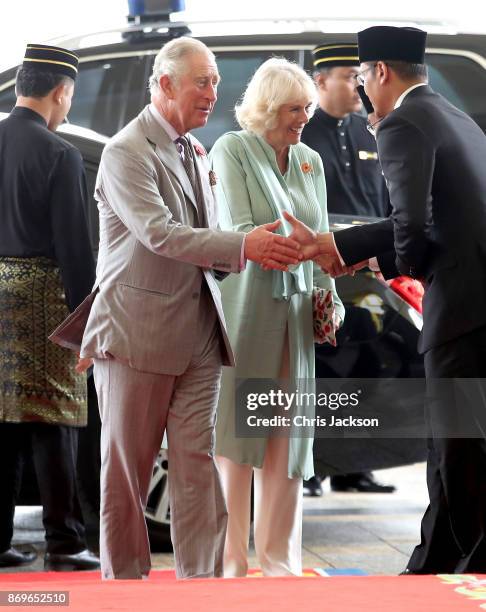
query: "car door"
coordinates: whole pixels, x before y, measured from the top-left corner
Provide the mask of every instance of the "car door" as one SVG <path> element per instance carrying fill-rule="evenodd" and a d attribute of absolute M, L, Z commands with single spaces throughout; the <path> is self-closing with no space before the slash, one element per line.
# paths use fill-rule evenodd
<path fill-rule="evenodd" d="M 455 106 L 469 115 L 486 131 L 486 110 L 485 106 L 486 94 L 486 59 L 479 54 L 465 50 L 437 49 L 432 48 L 427 50 L 426 59 L 428 67 L 430 85 L 434 90 L 442 95 Z"/>

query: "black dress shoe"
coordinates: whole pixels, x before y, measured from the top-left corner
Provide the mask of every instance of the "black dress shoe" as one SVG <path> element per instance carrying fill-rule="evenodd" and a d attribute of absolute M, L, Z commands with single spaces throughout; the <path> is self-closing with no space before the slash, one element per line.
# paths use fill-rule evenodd
<path fill-rule="evenodd" d="M 383 485 L 376 481 L 372 473 L 364 472 L 366 473 L 361 473 L 335 476 L 331 477 L 331 490 L 338 492 L 352 492 L 375 493 L 393 493 L 396 489 L 396 487 L 392 485 Z"/>
<path fill-rule="evenodd" d="M 75 554 L 64 554 L 46 553 L 44 559 L 44 571 L 66 571 L 89 570 L 100 569 L 100 562 L 98 557 L 93 553 L 87 549 Z"/>
<path fill-rule="evenodd" d="M 31 551 L 23 552 L 12 547 L 7 550 L 1 553 L 0 554 L 0 567 L 13 567 L 31 563 L 37 558 L 37 554 L 35 551 Z"/>
<path fill-rule="evenodd" d="M 323 492 L 321 484 L 321 478 L 318 476 L 314 476 L 307 480 L 303 480 L 303 492 L 304 496 L 313 496 L 318 497 L 322 496 Z"/>

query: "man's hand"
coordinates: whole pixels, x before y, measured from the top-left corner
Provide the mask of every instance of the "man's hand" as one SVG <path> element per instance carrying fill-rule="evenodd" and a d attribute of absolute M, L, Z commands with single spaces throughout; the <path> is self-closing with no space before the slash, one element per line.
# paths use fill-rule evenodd
<path fill-rule="evenodd" d="M 93 359 L 89 358 L 82 358 L 78 356 L 78 361 L 75 367 L 75 371 L 79 374 L 81 374 L 85 372 L 93 363 Z"/>
<path fill-rule="evenodd" d="M 369 260 L 365 260 L 356 264 L 349 266 L 343 266 L 339 258 L 331 255 L 321 255 L 313 260 L 320 268 L 327 273 L 333 278 L 337 278 L 346 275 L 354 276 L 355 272 L 369 265 Z"/>
<path fill-rule="evenodd" d="M 319 250 L 319 255 L 326 255 L 333 258 L 337 259 L 339 262 L 339 257 L 338 253 L 333 236 L 331 232 L 325 233 L 319 233 L 317 237 L 317 243 Z"/>
<path fill-rule="evenodd" d="M 274 222 L 262 225 L 257 227 L 246 235 L 245 239 L 244 254 L 247 259 L 261 264 L 264 269 L 274 269 L 284 271 L 288 271 L 288 264 L 298 264 L 302 259 L 300 243 L 290 237 L 286 237 L 273 233 L 279 226 L 281 222 L 279 219 Z"/>
<path fill-rule="evenodd" d="M 303 260 L 313 259 L 320 254 L 318 243 L 320 234 L 312 230 L 302 222 L 297 219 L 288 212 L 284 211 L 284 217 L 292 225 L 292 233 L 290 234 L 290 238 L 294 239 L 300 243 L 301 247 L 301 253 Z"/>
<path fill-rule="evenodd" d="M 317 240 L 318 234 L 286 211 L 284 211 L 284 217 L 289 222 L 292 227 L 292 232 L 289 237 L 295 240 L 301 245 L 301 253 L 304 260 L 312 259 L 319 254 L 317 248 Z"/>
<path fill-rule="evenodd" d="M 335 278 L 348 274 L 354 275 L 354 271 L 351 271 L 350 268 L 343 266 L 340 261 L 338 257 L 330 255 L 323 254 L 315 257 L 313 261 L 324 271 L 329 274 L 333 278 Z"/>
<path fill-rule="evenodd" d="M 363 269 L 365 267 L 369 267 L 367 268 L 373 269 L 370 263 L 370 259 L 366 259 L 353 265 L 348 268 L 350 270 L 354 273 L 359 270 Z"/>
<path fill-rule="evenodd" d="M 351 268 L 342 265 L 331 233 L 316 233 L 303 223 L 285 211 L 284 214 L 285 219 L 292 225 L 293 230 L 290 237 L 298 241 L 301 245 L 301 253 L 304 260 L 312 259 L 318 265 L 331 276 L 335 278 L 349 273 L 354 274 Z"/>
<path fill-rule="evenodd" d="M 285 218 L 291 225 L 293 230 L 290 236 L 299 242 L 302 246 L 301 253 L 304 260 L 309 259 L 315 260 L 320 256 L 325 255 L 333 258 L 339 260 L 333 237 L 331 232 L 324 233 L 317 233 L 310 229 L 303 223 L 285 211 L 283 214 Z"/>

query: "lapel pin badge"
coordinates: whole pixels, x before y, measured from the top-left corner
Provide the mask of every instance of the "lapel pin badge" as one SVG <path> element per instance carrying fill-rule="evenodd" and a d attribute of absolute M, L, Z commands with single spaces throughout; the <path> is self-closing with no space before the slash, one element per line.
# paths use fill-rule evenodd
<path fill-rule="evenodd" d="M 196 153 L 200 156 L 206 156 L 206 151 L 202 145 L 198 144 L 194 144 L 194 149 Z"/>

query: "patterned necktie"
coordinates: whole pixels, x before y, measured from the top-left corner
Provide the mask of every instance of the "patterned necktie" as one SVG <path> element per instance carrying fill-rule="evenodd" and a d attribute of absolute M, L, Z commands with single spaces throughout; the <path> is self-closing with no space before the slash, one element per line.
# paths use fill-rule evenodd
<path fill-rule="evenodd" d="M 192 187 L 197 201 L 199 200 L 199 193 L 195 167 L 191 148 L 189 142 L 187 138 L 182 136 L 175 140 L 177 144 L 182 146 L 183 152 L 182 158 L 183 164 Z"/>

